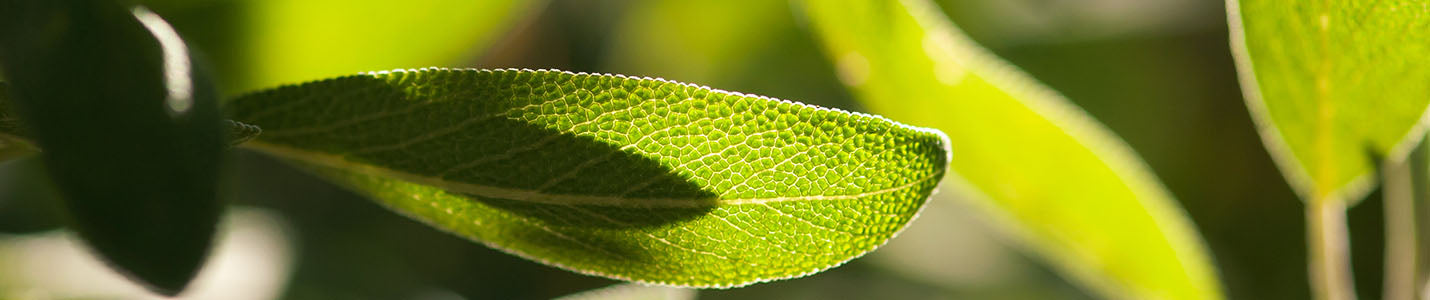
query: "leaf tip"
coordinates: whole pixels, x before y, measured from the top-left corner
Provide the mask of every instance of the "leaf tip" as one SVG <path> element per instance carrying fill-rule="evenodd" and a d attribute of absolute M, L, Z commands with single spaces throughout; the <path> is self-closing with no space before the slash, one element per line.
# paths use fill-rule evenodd
<path fill-rule="evenodd" d="M 224 120 L 228 132 L 227 145 L 231 147 L 237 146 L 255 138 L 262 133 L 262 129 L 258 126 L 231 120 Z"/>

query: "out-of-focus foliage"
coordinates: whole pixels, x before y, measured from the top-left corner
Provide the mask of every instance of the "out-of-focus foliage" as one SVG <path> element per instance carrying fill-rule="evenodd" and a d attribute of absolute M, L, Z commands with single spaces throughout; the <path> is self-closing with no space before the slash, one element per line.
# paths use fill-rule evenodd
<path fill-rule="evenodd" d="M 1382 288 L 1386 299 L 1418 299 L 1430 297 L 1430 250 L 1430 218 L 1430 144 L 1423 140 L 1411 150 L 1403 164 L 1392 165 L 1384 170 L 1383 192 L 1385 209 L 1386 241 L 1384 282 Z"/>
<path fill-rule="evenodd" d="M 198 37 L 199 49 L 213 51 L 216 58 L 223 61 L 217 64 L 230 93 L 239 93 L 256 89 L 368 71 L 435 66 L 449 66 L 475 60 L 531 11 L 544 5 L 543 1 L 512 0 L 470 1 L 451 0 L 403 2 L 366 0 L 327 0 L 305 1 L 270 0 L 220 0 L 186 1 L 144 0 L 161 13 L 171 13 L 177 17 L 180 31 Z"/>
<path fill-rule="evenodd" d="M 953 179 L 945 185 L 988 208 L 987 212 L 999 215 L 1007 227 L 1067 274 L 1104 296 L 1116 298 L 1163 298 L 1200 299 L 1221 297 L 1220 285 L 1200 237 L 1175 202 L 1129 147 L 1074 106 L 973 44 L 946 20 L 932 3 L 917 1 L 872 3 L 860 2 L 804 1 L 817 33 L 825 40 L 830 58 L 838 62 L 840 79 L 856 91 L 871 111 L 946 131 L 959 158 L 952 161 Z"/>
<path fill-rule="evenodd" d="M 253 86 L 263 87 L 318 79 L 367 71 L 452 64 L 480 54 L 540 1 L 518 0 L 478 1 L 453 0 L 408 2 L 404 1 L 349 0 L 290 1 L 284 0 L 254 0 L 250 7 L 248 41 L 241 43 L 247 53 L 245 65 L 253 68 L 245 80 Z M 406 26 L 413 23 L 420 23 L 421 27 Z"/>
<path fill-rule="evenodd" d="M 696 290 L 626 283 L 578 293 L 557 298 L 559 300 L 692 300 L 696 299 Z"/>
<path fill-rule="evenodd" d="M 1267 147 L 1291 184 L 1306 201 L 1358 201 L 1373 188 L 1376 166 L 1384 161 L 1399 162 L 1422 136 L 1427 105 L 1430 100 L 1430 40 L 1430 18 L 1426 18 L 1428 1 L 1305 1 L 1229 0 L 1233 35 L 1232 40 L 1247 99 Z"/>
<path fill-rule="evenodd" d="M 769 96 L 824 106 L 857 110 L 857 106 L 833 76 L 834 69 L 820 55 L 818 41 L 805 30 L 787 2 L 754 0 L 732 1 L 675 1 L 643 0 L 633 2 L 614 27 L 609 52 L 603 63 L 603 71 L 624 74 L 656 77 Z"/>
<path fill-rule="evenodd" d="M 1233 49 L 1246 99 L 1265 144 L 1287 180 L 1307 204 L 1311 278 L 1318 295 L 1334 299 L 1355 298 L 1350 244 L 1362 244 L 1346 234 L 1345 208 L 1356 203 L 1373 189 L 1378 166 L 1394 167 L 1402 164 L 1406 154 L 1423 137 L 1427 106 L 1430 102 L 1430 58 L 1423 54 L 1430 50 L 1430 33 L 1412 28 L 1430 28 L 1429 1 L 1340 1 L 1318 2 L 1235 0 L 1227 1 Z M 1405 197 L 1387 197 L 1386 207 L 1403 206 Z M 1393 233 L 1414 236 L 1404 228 L 1388 228 Z M 1386 278 L 1399 282 L 1409 278 Z"/>
<path fill-rule="evenodd" d="M 223 205 L 218 200 L 217 182 L 223 145 L 216 90 L 206 69 L 196 67 L 188 46 L 163 19 L 148 10 L 107 2 L 38 1 L 6 4 L 0 12 L 0 64 L 7 75 L 6 100 L 31 141 L 42 150 L 45 172 L 60 192 L 69 224 L 103 260 L 155 291 L 172 296 L 182 290 L 201 267 L 210 246 L 215 224 Z"/>
<path fill-rule="evenodd" d="M 90 255 L 80 239 L 71 232 L 57 230 L 25 235 L 0 234 L 0 274 L 21 274 L 25 276 L 0 276 L 0 299 L 174 299 L 154 294 L 136 285 Z M 261 300 L 276 298 L 287 284 L 292 263 L 292 246 L 285 225 L 273 211 L 239 207 L 228 211 L 219 223 L 215 248 L 191 286 L 178 299 L 209 300 Z"/>

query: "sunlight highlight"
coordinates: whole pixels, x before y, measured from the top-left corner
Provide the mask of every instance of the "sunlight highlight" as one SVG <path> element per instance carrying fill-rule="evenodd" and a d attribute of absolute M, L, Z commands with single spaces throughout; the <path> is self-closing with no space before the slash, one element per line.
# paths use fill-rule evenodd
<path fill-rule="evenodd" d="M 191 81 L 191 65 L 185 44 L 174 29 L 158 15 L 144 7 L 140 6 L 133 8 L 132 13 L 155 37 L 159 42 L 163 52 L 163 61 L 165 80 L 168 92 L 166 104 L 173 115 L 180 115 L 186 113 L 193 105 L 193 85 Z"/>

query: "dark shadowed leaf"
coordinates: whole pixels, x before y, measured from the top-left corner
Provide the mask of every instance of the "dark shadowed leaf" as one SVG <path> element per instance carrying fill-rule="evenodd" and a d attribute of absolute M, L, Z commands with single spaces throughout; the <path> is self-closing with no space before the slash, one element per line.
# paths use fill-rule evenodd
<path fill-rule="evenodd" d="M 146 10 L 125 8 L 109 1 L 10 1 L 0 4 L 0 61 L 11 87 L 8 92 L 17 115 L 39 149 L 51 179 L 60 191 L 73 226 L 103 260 L 156 292 L 171 295 L 180 292 L 198 271 L 209 249 L 219 208 L 214 189 L 223 141 L 214 90 L 189 56 L 187 47 L 163 20 Z"/>

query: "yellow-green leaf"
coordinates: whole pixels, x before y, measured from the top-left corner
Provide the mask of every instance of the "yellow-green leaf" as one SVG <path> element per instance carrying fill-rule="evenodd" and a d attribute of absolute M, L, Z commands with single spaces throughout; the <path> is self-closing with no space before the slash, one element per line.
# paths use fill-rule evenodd
<path fill-rule="evenodd" d="M 319 0 L 292 1 L 288 0 L 254 0 L 245 4 L 245 20 L 249 26 L 242 46 L 251 69 L 239 90 L 352 74 L 364 71 L 427 66 L 454 66 L 465 61 L 472 61 L 498 39 L 513 23 L 538 5 L 539 1 L 510 0 L 482 1 L 449 0 L 437 1 Z"/>
<path fill-rule="evenodd" d="M 1430 101 L 1430 18 L 1430 1 L 1307 1 L 1229 0 L 1228 5 L 1233 47 L 1248 105 L 1269 151 L 1293 188 L 1307 201 L 1359 201 L 1373 186 L 1375 169 L 1382 160 L 1400 162 L 1422 134 L 1427 105 Z"/>
<path fill-rule="evenodd" d="M 243 146 L 304 164 L 317 173 L 370 196 L 390 208 L 444 230 L 529 259 L 581 273 L 647 283 L 697 287 L 729 287 L 811 274 L 833 267 L 875 249 L 907 224 L 943 176 L 949 154 L 943 134 L 870 116 L 655 79 L 555 71 L 428 69 L 365 74 L 279 88 L 233 100 L 228 108 L 234 119 L 264 127 L 264 133 Z"/>
<path fill-rule="evenodd" d="M 1108 298 L 1145 299 L 1213 299 L 1222 297 L 1215 270 L 1194 227 L 1159 181 L 1126 144 L 1080 109 L 968 40 L 933 4 L 922 0 L 898 1 L 802 1 L 814 29 L 826 45 L 827 55 L 837 63 L 840 77 L 873 112 L 910 123 L 937 128 L 947 133 L 956 159 L 952 161 L 949 186 L 956 193 L 985 208 L 998 221 L 1070 279 Z"/>

